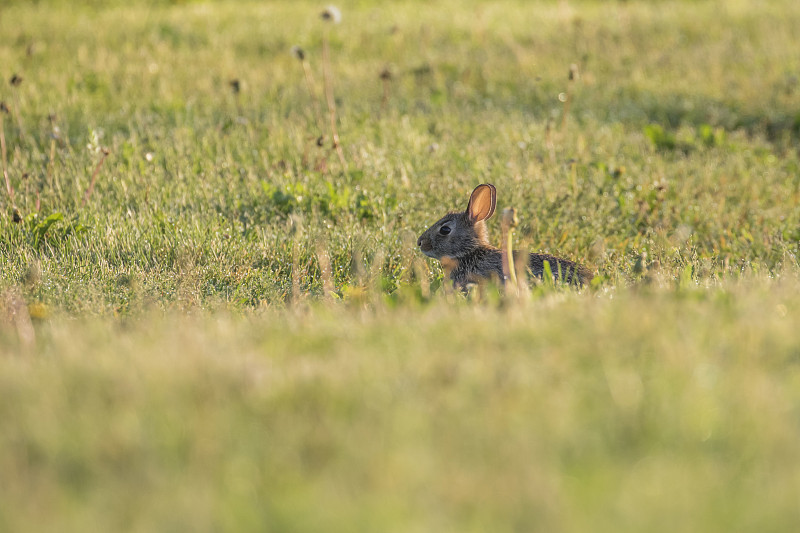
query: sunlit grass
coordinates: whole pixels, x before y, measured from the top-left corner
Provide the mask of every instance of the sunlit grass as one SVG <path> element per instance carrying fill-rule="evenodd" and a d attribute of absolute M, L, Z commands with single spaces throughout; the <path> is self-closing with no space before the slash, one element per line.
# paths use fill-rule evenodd
<path fill-rule="evenodd" d="M 722 276 L 745 269 L 771 271 L 796 262 L 800 232 L 797 139 L 798 52 L 790 43 L 800 16 L 792 1 L 751 8 L 746 4 L 724 3 L 626 4 L 518 4 L 512 2 L 454 8 L 401 4 L 383 7 L 345 6 L 342 24 L 329 28 L 344 169 L 332 149 L 329 127 L 318 125 L 302 65 L 290 54 L 292 45 L 301 45 L 318 84 L 316 98 L 323 99 L 321 58 L 323 23 L 315 6 L 291 3 L 201 4 L 74 9 L 57 3 L 3 8 L 0 65 L 24 78 L 20 86 L 4 86 L 0 97 L 15 111 L 5 118 L 10 174 L 23 224 L 11 224 L 12 209 L 3 209 L 4 285 L 14 284 L 36 260 L 49 286 L 32 297 L 71 310 L 106 311 L 124 304 L 126 293 L 117 280 L 132 279 L 157 302 L 178 299 L 176 273 L 197 302 L 249 306 L 286 301 L 290 292 L 291 240 L 301 242 L 301 285 L 317 295 L 322 289 L 314 255 L 321 239 L 330 247 L 336 290 L 353 283 L 353 250 L 367 263 L 380 251 L 391 286 L 413 269 L 406 244 L 445 211 L 463 207 L 467 193 L 480 181 L 497 185 L 499 207 L 512 205 L 519 210 L 521 245 L 581 260 L 609 279 L 627 278 L 642 254 L 675 277 L 691 264 L 697 277 Z M 81 207 L 104 147 L 110 149 L 87 205 Z M 383 70 L 392 70 L 392 99 L 384 111 Z M 572 104 L 562 133 L 559 94 L 568 92 Z M 302 232 L 286 231 L 290 213 L 303 219 Z M 580 76 L 568 90 L 570 66 L 575 64 Z M 51 225 L 41 225 L 49 215 L 64 217 Z M 499 244 L 499 223 L 489 229 Z"/>
<path fill-rule="evenodd" d="M 324 29 L 321 5 L 305 2 L 122 3 L 9 2 L 0 7 L 0 98 L 11 196 L 0 182 L 0 500 L 0 530 L 19 531 L 538 531 L 791 531 L 799 521 L 800 277 L 800 114 L 800 5 L 795 2 L 507 2 L 342 3 L 342 22 Z M 448 290 L 441 267 L 416 250 L 416 236 L 447 211 L 465 208 L 469 192 L 482 181 L 497 185 L 499 206 L 517 209 L 514 248 L 558 254 L 590 266 L 597 282 L 580 290 L 537 283 L 515 298 L 489 285 L 466 297 Z M 325 31 L 330 52 L 329 78 L 343 158 L 333 148 L 321 62 Z M 501 246 L 500 220 L 488 223 L 493 244 Z"/>

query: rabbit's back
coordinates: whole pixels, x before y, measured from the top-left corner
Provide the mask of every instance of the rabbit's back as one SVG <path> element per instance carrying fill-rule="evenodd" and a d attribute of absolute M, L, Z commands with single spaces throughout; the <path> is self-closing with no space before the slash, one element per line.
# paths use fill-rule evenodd
<path fill-rule="evenodd" d="M 573 261 L 561 258 L 548 254 L 530 253 L 528 265 L 533 275 L 539 278 L 543 278 L 545 271 L 545 261 L 549 264 L 550 270 L 554 278 L 567 283 L 581 285 L 589 283 L 594 276 L 588 268 Z"/>
<path fill-rule="evenodd" d="M 457 259 L 452 259 L 448 264 L 451 278 L 455 285 L 463 287 L 470 283 L 476 283 L 487 280 L 494 280 L 504 284 L 503 265 L 503 252 L 499 249 L 491 247 L 480 247 Z M 545 276 L 545 262 L 548 263 L 554 280 L 577 285 L 588 284 L 594 276 L 589 269 L 573 261 L 548 254 L 528 253 L 528 268 L 533 275 L 541 279 Z M 519 264 L 516 260 L 519 256 L 515 252 L 515 264 Z"/>

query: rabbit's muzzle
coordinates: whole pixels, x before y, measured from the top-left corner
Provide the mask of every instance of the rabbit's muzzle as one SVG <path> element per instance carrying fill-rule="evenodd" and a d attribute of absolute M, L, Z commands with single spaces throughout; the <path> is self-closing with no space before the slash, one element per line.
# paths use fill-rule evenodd
<path fill-rule="evenodd" d="M 430 256 L 430 252 L 434 249 L 431 240 L 425 235 L 423 235 L 418 238 L 417 244 L 421 251 L 426 254 Z"/>

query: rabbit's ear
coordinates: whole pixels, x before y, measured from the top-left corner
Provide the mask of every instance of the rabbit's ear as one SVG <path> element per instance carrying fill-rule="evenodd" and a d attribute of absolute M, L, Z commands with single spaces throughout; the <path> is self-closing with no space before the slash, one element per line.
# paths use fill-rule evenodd
<path fill-rule="evenodd" d="M 496 203 L 496 190 L 494 186 L 490 184 L 482 184 L 475 188 L 471 195 L 466 213 L 472 223 L 479 221 L 485 220 L 491 217 L 495 211 Z"/>

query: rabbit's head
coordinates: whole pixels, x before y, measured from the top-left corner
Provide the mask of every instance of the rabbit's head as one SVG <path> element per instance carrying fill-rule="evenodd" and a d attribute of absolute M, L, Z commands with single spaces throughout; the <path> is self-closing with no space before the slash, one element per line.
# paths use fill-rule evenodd
<path fill-rule="evenodd" d="M 467 208 L 464 212 L 450 213 L 439 220 L 424 232 L 418 239 L 418 245 L 423 253 L 428 256 L 440 260 L 444 257 L 460 258 L 479 248 L 489 247 L 487 231 L 485 221 L 493 215 L 496 205 L 496 188 L 490 184 L 482 184 L 475 188 L 470 197 Z"/>

